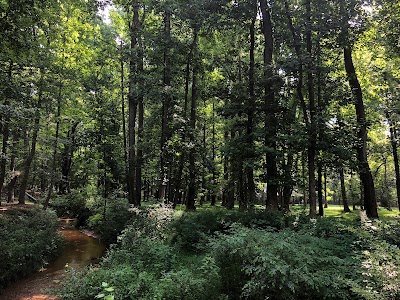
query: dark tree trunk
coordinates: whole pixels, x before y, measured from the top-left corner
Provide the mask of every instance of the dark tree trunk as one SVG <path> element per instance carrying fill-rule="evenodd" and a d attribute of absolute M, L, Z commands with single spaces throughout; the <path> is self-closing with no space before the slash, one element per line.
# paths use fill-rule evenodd
<path fill-rule="evenodd" d="M 316 113 L 315 108 L 314 85 L 314 81 L 312 69 L 313 66 L 312 61 L 312 42 L 311 37 L 312 33 L 311 22 L 311 0 L 306 0 L 306 45 L 308 57 L 309 62 L 307 66 L 307 86 L 309 102 L 309 106 L 310 118 L 308 131 L 309 131 L 308 159 L 308 166 L 309 188 L 309 200 L 310 210 L 309 214 L 312 219 L 316 217 L 316 189 L 315 169 L 316 147 L 317 136 L 316 133 Z"/>
<path fill-rule="evenodd" d="M 262 17 L 262 31 L 264 38 L 264 80 L 265 104 L 264 108 L 265 114 L 265 145 L 267 149 L 266 157 L 267 191 L 267 197 L 266 208 L 270 210 L 278 210 L 278 185 L 279 187 L 278 176 L 276 150 L 276 115 L 277 105 L 275 102 L 275 98 L 273 88 L 273 82 L 272 82 L 274 74 L 273 61 L 273 29 L 270 11 L 266 0 L 260 0 L 260 5 Z"/>
<path fill-rule="evenodd" d="M 345 68 L 354 99 L 357 119 L 358 131 L 357 135 L 358 139 L 356 146 L 358 163 L 359 165 L 359 171 L 360 179 L 362 183 L 364 192 L 364 206 L 368 217 L 373 218 L 378 218 L 377 203 L 373 178 L 370 169 L 367 156 L 367 128 L 365 112 L 361 87 L 359 83 L 353 62 L 352 55 L 352 51 L 350 47 L 346 46 L 344 49 L 344 56 Z"/>
<path fill-rule="evenodd" d="M 8 146 L 9 132 L 10 131 L 9 126 L 10 119 L 10 115 L 9 113 L 4 115 L 4 122 L 2 128 L 3 137 L 2 142 L 1 160 L 0 167 L 0 206 L 1 204 L 1 198 L 3 186 L 5 179 L 6 175 L 7 155 Z M 12 71 L 13 63 L 11 62 L 9 63 L 8 74 L 8 82 L 10 91 L 7 92 L 11 93 L 12 79 Z M 8 110 L 9 104 L 10 106 L 9 99 L 6 95 L 6 99 L 4 103 L 4 105 Z"/>
<path fill-rule="evenodd" d="M 17 145 L 18 139 L 18 131 L 16 130 L 14 131 L 13 132 L 13 137 L 10 164 L 9 169 L 11 177 L 7 189 L 7 203 L 10 203 L 14 201 L 14 191 L 17 180 L 19 173 L 15 171 L 16 150 L 15 150 Z"/>
<path fill-rule="evenodd" d="M 254 87 L 255 83 L 255 59 L 254 55 L 255 47 L 255 28 L 256 16 L 254 16 L 251 23 L 250 30 L 250 54 L 249 77 L 249 94 L 248 111 L 247 128 L 246 132 L 248 152 L 249 153 L 245 170 L 247 182 L 247 192 L 248 202 L 251 207 L 255 204 L 255 194 L 254 171 L 254 158 L 255 154 L 254 145 L 253 129 L 254 125 L 254 121 L 255 91 Z"/>
<path fill-rule="evenodd" d="M 18 200 L 19 204 L 25 204 L 25 195 L 28 183 L 29 176 L 32 162 L 34 158 L 36 151 L 36 146 L 39 129 L 40 126 L 41 108 L 43 100 L 43 85 L 44 77 L 43 70 L 40 70 L 40 76 L 38 88 L 38 100 L 36 109 L 35 113 L 33 129 L 32 135 L 31 146 L 26 158 L 24 162 L 22 178 L 20 187 Z"/>
<path fill-rule="evenodd" d="M 135 182 L 136 160 L 136 132 L 135 128 L 137 109 L 138 101 L 136 92 L 138 75 L 137 77 L 138 43 L 140 26 L 139 13 L 139 0 L 133 0 L 133 15 L 130 27 L 131 47 L 129 71 L 129 79 L 128 108 L 129 112 L 128 125 L 128 161 L 129 159 L 128 168 L 128 199 L 129 203 L 135 206 L 139 205 L 135 196 Z"/>
<path fill-rule="evenodd" d="M 190 75 L 190 69 L 193 62 L 193 58 L 197 44 L 197 35 L 198 34 L 194 35 L 190 50 L 187 59 L 185 75 L 185 90 L 184 115 L 183 119 L 185 120 L 184 130 L 182 131 L 181 138 L 183 143 L 185 143 L 189 132 L 188 128 L 186 124 L 188 112 L 189 102 L 189 97 Z M 187 156 L 185 149 L 182 149 L 182 154 L 179 159 L 178 174 L 176 180 L 176 182 L 173 205 L 175 208 L 178 203 L 178 200 L 183 196 L 180 190 L 182 183 L 183 169 L 185 164 L 185 160 Z"/>
<path fill-rule="evenodd" d="M 189 135 L 190 139 L 190 142 L 192 146 L 189 152 L 189 176 L 188 197 L 186 205 L 186 210 L 195 210 L 196 184 L 196 177 L 195 154 L 196 150 L 195 143 L 196 118 L 197 104 L 197 99 L 198 89 L 197 85 L 198 77 L 198 70 L 197 47 L 198 29 L 195 27 L 194 32 L 193 42 L 194 46 L 193 57 L 192 86 L 191 104 L 190 127 L 190 131 Z"/>
<path fill-rule="evenodd" d="M 339 170 L 340 175 L 341 189 L 341 194 L 344 208 L 344 212 L 350 212 L 349 205 L 348 207 L 348 202 L 345 185 L 344 172 L 344 171 L 343 167 L 340 167 Z"/>
<path fill-rule="evenodd" d="M 120 85 L 121 92 L 120 90 L 121 96 L 121 108 L 122 130 L 123 137 L 124 153 L 124 157 L 125 177 L 127 186 L 126 187 L 126 191 L 129 191 L 129 180 L 128 176 L 129 172 L 128 161 L 128 151 L 126 131 L 126 126 L 125 105 L 125 91 L 124 70 L 124 64 L 123 47 L 123 43 L 121 40 L 120 49 L 121 47 L 120 69 L 120 81 L 121 87 Z"/>
<path fill-rule="evenodd" d="M 328 208 L 327 193 L 327 177 L 326 168 L 325 166 L 324 179 L 324 208 Z"/>
<path fill-rule="evenodd" d="M 318 203 L 319 209 L 318 214 L 319 216 L 323 216 L 324 214 L 324 207 L 322 189 L 322 165 L 320 161 L 318 164 L 318 172 L 317 170 L 318 176 L 317 182 L 318 198 Z"/>
<path fill-rule="evenodd" d="M 59 85 L 59 90 L 57 102 L 56 124 L 56 129 L 54 142 L 53 147 L 52 165 L 51 169 L 51 173 L 50 184 L 47 196 L 45 200 L 44 207 L 44 209 L 47 209 L 51 198 L 55 182 L 56 169 L 57 163 L 56 158 L 57 160 L 58 141 L 59 137 L 59 133 L 61 109 L 62 87 L 62 80 L 60 80 Z"/>
<path fill-rule="evenodd" d="M 170 23 L 171 14 L 169 11 L 165 11 L 164 16 L 164 41 L 165 45 L 164 50 L 164 68 L 163 81 L 164 89 L 162 101 L 162 122 L 161 127 L 160 150 L 160 184 L 159 188 L 160 192 L 159 198 L 164 200 L 166 193 L 166 184 L 168 180 L 167 176 L 166 157 L 167 153 L 166 144 L 169 138 L 170 132 L 170 117 L 171 95 L 170 96 L 171 74 L 170 57 L 171 21 Z"/>
<path fill-rule="evenodd" d="M 284 176 L 285 180 L 283 190 L 283 204 L 282 206 L 283 210 L 287 212 L 290 211 L 290 207 L 291 195 L 293 190 L 292 179 L 292 173 L 291 175 L 293 164 L 293 153 L 289 152 L 287 155 L 287 160 L 285 165 Z"/>
<path fill-rule="evenodd" d="M 388 112 L 386 112 L 386 116 L 389 123 L 390 131 L 390 137 L 392 148 L 392 153 L 394 162 L 395 172 L 396 182 L 397 202 L 399 209 L 400 207 L 400 171 L 398 154 L 397 139 L 395 126 L 393 124 L 391 120 Z"/>
<path fill-rule="evenodd" d="M 135 193 L 136 193 L 135 200 L 135 205 L 140 207 L 142 198 L 142 176 L 143 154 L 143 141 L 144 119 L 144 100 L 143 89 L 140 90 L 138 97 L 138 123 L 137 146 L 137 153 L 136 160 L 137 158 L 136 169 L 136 177 L 135 182 L 136 186 Z M 139 54 L 138 73 L 141 74 L 139 81 L 140 87 L 144 87 L 143 77 L 142 75 L 144 70 L 143 61 L 143 46 L 141 40 L 139 43 L 140 50 L 139 48 Z"/>
<path fill-rule="evenodd" d="M 228 184 L 229 178 L 229 168 L 228 170 L 229 163 L 229 159 L 226 152 L 224 154 L 223 164 L 224 184 L 222 198 L 222 206 L 225 206 L 226 208 L 228 201 L 228 194 L 229 188 Z M 229 134 L 226 130 L 224 133 L 224 140 L 225 146 L 227 146 L 229 138 Z"/>
<path fill-rule="evenodd" d="M 67 143 L 64 144 L 64 149 L 62 152 L 62 161 L 61 170 L 62 176 L 61 181 L 59 184 L 59 193 L 62 194 L 66 194 L 66 193 L 70 192 L 70 186 L 69 177 L 71 169 L 72 163 L 73 154 L 75 150 L 75 137 L 76 129 L 80 122 L 76 122 L 68 132 L 67 139 Z"/>
<path fill-rule="evenodd" d="M 215 105 L 214 100 L 213 98 L 212 107 L 212 159 L 213 163 L 212 168 L 212 189 L 211 202 L 211 206 L 215 206 L 216 202 L 216 169 L 215 165 L 216 153 L 215 155 L 216 149 L 216 144 L 215 146 L 216 139 L 215 120 Z"/>
<path fill-rule="evenodd" d="M 226 204 L 226 208 L 231 209 L 233 209 L 235 205 L 235 188 L 236 184 L 235 184 L 238 171 L 236 167 L 237 163 L 231 156 L 228 161 L 229 163 L 228 170 L 228 184 L 227 193 Z M 232 141 L 235 137 L 235 130 L 231 129 L 231 139 Z"/>

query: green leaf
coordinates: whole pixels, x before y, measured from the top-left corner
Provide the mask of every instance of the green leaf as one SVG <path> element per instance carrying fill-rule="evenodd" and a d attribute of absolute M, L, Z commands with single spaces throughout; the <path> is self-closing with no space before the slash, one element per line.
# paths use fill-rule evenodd
<path fill-rule="evenodd" d="M 103 299 L 108 300 L 114 300 L 114 295 L 108 295 Z"/>
<path fill-rule="evenodd" d="M 113 292 L 114 291 L 114 287 L 110 287 L 103 289 L 108 292 Z"/>
<path fill-rule="evenodd" d="M 109 284 L 105 282 L 102 282 L 102 287 L 105 288 L 109 286 Z"/>

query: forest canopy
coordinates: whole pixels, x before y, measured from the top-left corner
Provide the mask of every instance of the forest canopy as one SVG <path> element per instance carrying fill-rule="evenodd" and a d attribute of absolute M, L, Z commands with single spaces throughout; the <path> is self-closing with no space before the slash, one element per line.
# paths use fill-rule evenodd
<path fill-rule="evenodd" d="M 174 207 L 183 204 L 189 211 L 206 202 L 246 210 L 260 205 L 269 210 L 289 210 L 292 204 L 308 205 L 310 217 L 315 218 L 329 202 L 343 205 L 345 212 L 360 205 L 371 218 L 378 218 L 378 206 L 389 208 L 400 205 L 400 175 L 398 158 L 400 63 L 400 4 L 397 0 L 373 1 L 344 0 L 300 1 L 163 0 L 67 1 L 0 0 L 0 129 L 1 135 L 0 190 L 3 201 L 24 203 L 27 193 L 32 199 L 40 198 L 47 208 L 61 195 L 79 194 L 100 204 L 126 197 L 133 206 L 140 206 L 145 202 L 167 203 Z"/>

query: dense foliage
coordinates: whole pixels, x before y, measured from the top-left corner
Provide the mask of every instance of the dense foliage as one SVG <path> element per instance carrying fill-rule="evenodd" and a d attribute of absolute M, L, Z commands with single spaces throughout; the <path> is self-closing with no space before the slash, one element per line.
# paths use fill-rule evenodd
<path fill-rule="evenodd" d="M 33 210 L 13 210 L 0 214 L 0 271 L 0 289 L 9 283 L 38 270 L 46 265 L 58 252 L 61 243 L 61 239 L 58 234 L 58 226 L 56 214 L 52 211 L 45 211 L 37 209 Z"/>
<path fill-rule="evenodd" d="M 398 85 L 400 76 L 397 36 L 399 22 L 398 3 L 392 0 L 367 2 L 355 0 L 325 1 L 208 0 L 188 1 L 134 1 L 70 0 L 59 2 L 50 1 L 4 0 L 0 2 L 0 143 L 0 190 L 2 199 L 12 202 L 15 196 L 23 204 L 27 190 L 46 205 L 53 205 L 60 214 L 97 214 L 97 207 L 89 212 L 81 210 L 88 198 L 96 199 L 99 206 L 118 198 L 126 198 L 135 206 L 154 200 L 178 205 L 183 204 L 190 210 L 207 201 L 213 205 L 218 201 L 230 209 L 238 204 L 243 211 L 261 203 L 271 210 L 289 210 L 292 203 L 309 203 L 310 217 L 316 217 L 317 196 L 321 216 L 324 202 L 340 203 L 349 211 L 351 204 L 365 207 L 368 217 L 377 218 L 377 204 L 389 208 L 400 202 L 400 172 L 397 149 L 399 129 Z"/>
<path fill-rule="evenodd" d="M 377 222 L 373 224 L 335 219 L 322 219 L 311 221 L 301 215 L 288 217 L 283 214 L 266 217 L 260 214 L 202 211 L 191 213 L 177 214 L 166 208 L 159 208 L 136 212 L 131 223 L 118 239 L 118 243 L 112 247 L 99 266 L 90 268 L 83 272 L 71 271 L 69 279 L 65 282 L 62 294 L 65 299 L 91 299 L 108 295 L 121 299 L 289 299 L 397 299 L 400 295 L 400 251 L 388 234 L 382 235 L 399 225 Z M 250 216 L 253 223 L 245 222 Z M 203 217 L 206 221 L 198 223 Z"/>

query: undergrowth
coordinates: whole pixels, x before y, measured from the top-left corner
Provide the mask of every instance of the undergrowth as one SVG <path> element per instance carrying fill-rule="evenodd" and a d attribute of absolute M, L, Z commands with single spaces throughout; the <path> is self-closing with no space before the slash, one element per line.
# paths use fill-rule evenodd
<path fill-rule="evenodd" d="M 185 213 L 178 218 L 170 208 L 160 208 L 134 211 L 126 227 L 99 266 L 81 272 L 71 271 L 61 294 L 64 299 L 92 299 L 97 295 L 104 295 L 104 284 L 112 287 L 112 296 L 116 299 L 194 299 L 255 299 L 395 299 L 399 298 L 400 253 L 396 236 L 398 224 L 378 223 L 368 227 L 357 220 L 340 220 L 329 217 L 311 221 L 304 215 L 286 215 L 278 213 L 225 211 L 220 210 Z"/>

